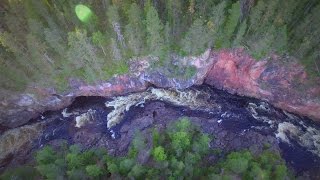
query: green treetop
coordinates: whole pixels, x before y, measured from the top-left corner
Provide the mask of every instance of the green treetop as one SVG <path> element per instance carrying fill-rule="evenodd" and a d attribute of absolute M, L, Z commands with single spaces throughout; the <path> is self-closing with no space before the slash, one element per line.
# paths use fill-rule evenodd
<path fill-rule="evenodd" d="M 132 51 L 133 55 L 137 56 L 141 54 L 143 51 L 145 45 L 144 42 L 144 36 L 145 36 L 143 23 L 142 18 L 142 11 L 136 3 L 132 3 L 128 12 L 128 19 L 129 23 L 125 28 L 125 35 L 128 46 L 131 51 Z"/>
<path fill-rule="evenodd" d="M 181 43 L 182 49 L 187 53 L 193 55 L 198 55 L 202 53 L 207 47 L 208 49 L 208 38 L 209 40 L 208 33 L 207 28 L 206 28 L 202 19 L 196 19 L 191 26 L 183 39 Z"/>
<path fill-rule="evenodd" d="M 146 22 L 147 38 L 147 45 L 149 48 L 150 53 L 156 56 L 161 56 L 163 52 L 164 48 L 164 39 L 162 34 L 163 32 L 164 26 L 158 16 L 157 10 L 152 6 L 149 8 L 148 9 L 146 19 L 145 24 Z"/>

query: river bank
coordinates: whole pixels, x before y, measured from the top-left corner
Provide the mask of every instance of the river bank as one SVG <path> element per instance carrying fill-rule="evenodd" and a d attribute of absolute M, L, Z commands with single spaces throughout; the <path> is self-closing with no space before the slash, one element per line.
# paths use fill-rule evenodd
<path fill-rule="evenodd" d="M 44 113 L 28 125 L 33 131 L 29 130 L 19 135 L 15 133 L 15 138 L 10 138 L 10 131 L 5 132 L 2 137 L 9 137 L 11 146 L 9 150 L 2 150 L 2 164 L 2 169 L 13 167 L 22 164 L 35 162 L 32 158 L 35 151 L 46 145 L 56 146 L 65 141 L 71 144 L 80 144 L 86 148 L 99 147 L 105 147 L 111 155 L 120 156 L 126 154 L 136 130 L 148 134 L 152 128 L 164 129 L 169 123 L 182 117 L 187 117 L 193 122 L 199 125 L 205 133 L 212 134 L 216 138 L 210 144 L 210 148 L 222 150 L 225 154 L 232 151 L 244 149 L 248 149 L 256 155 L 267 146 L 279 152 L 286 161 L 289 167 L 299 176 L 309 176 L 313 179 L 318 176 L 316 169 L 320 168 L 320 162 L 318 140 L 320 126 L 309 119 L 292 114 L 276 108 L 264 101 L 246 97 L 234 95 L 206 86 L 195 86 L 186 90 L 179 91 L 160 89 L 170 94 L 174 91 L 171 102 L 162 99 L 148 100 L 144 102 L 137 101 L 127 108 L 121 116 L 121 120 L 118 124 L 108 128 L 108 116 L 115 108 L 105 106 L 118 98 L 90 97 L 78 97 L 69 108 Z M 172 104 L 181 100 L 179 93 L 193 92 L 201 95 L 192 102 L 202 105 L 192 109 L 186 105 Z M 195 94 L 190 93 L 183 99 L 194 99 Z M 131 101 L 133 94 L 121 97 L 123 99 L 129 98 Z M 22 136 L 27 136 L 28 140 L 23 140 Z M 141 93 L 137 93 L 136 97 L 141 97 Z M 208 103 L 207 107 L 203 106 L 204 102 Z M 80 117 L 85 117 L 81 123 Z M 214 156 L 211 161 L 215 161 Z"/>

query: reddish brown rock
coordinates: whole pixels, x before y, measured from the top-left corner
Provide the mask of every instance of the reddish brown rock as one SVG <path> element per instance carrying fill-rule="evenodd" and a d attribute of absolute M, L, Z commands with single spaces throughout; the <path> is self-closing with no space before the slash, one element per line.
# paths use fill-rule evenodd
<path fill-rule="evenodd" d="M 320 121 L 320 80 L 310 79 L 302 66 L 295 59 L 286 57 L 281 57 L 274 55 L 264 60 L 258 61 L 254 60 L 251 56 L 242 49 L 235 49 L 231 50 L 224 50 L 213 52 L 212 57 L 214 65 L 211 67 L 204 82 L 217 88 L 226 90 L 231 93 L 235 93 L 240 95 L 249 96 L 265 100 L 277 107 L 287 111 L 310 117 L 312 120 Z"/>
<path fill-rule="evenodd" d="M 161 69 L 157 70 L 151 69 L 149 62 L 153 60 L 153 57 L 144 57 L 132 62 L 130 68 L 130 74 L 116 76 L 107 81 L 103 81 L 94 85 L 90 85 L 78 80 L 70 80 L 70 88 L 63 93 L 58 93 L 53 89 L 49 89 L 37 87 L 31 87 L 24 93 L 7 97 L 0 96 L 0 133 L 8 129 L 17 127 L 27 123 L 30 119 L 35 118 L 45 111 L 62 109 L 70 105 L 75 98 L 81 96 L 98 96 L 111 97 L 136 92 L 140 92 L 146 90 L 151 84 L 161 88 L 173 88 L 182 89 L 187 88 L 195 84 L 199 85 L 203 83 L 206 74 L 212 65 L 212 62 L 210 58 L 211 50 L 208 50 L 200 56 L 196 57 L 186 57 L 178 59 L 183 65 L 192 65 L 196 67 L 197 71 L 195 75 L 188 79 L 182 78 L 170 77 L 162 73 Z"/>
<path fill-rule="evenodd" d="M 220 89 L 224 89 L 231 93 L 264 99 L 276 106 L 287 111 L 307 116 L 320 122 L 320 80 L 310 80 L 303 68 L 295 59 L 283 58 L 274 55 L 265 60 L 259 61 L 254 60 L 251 56 L 242 49 L 231 49 L 233 50 L 207 51 L 198 57 L 187 57 L 178 59 L 181 65 L 191 65 L 197 68 L 197 73 L 190 78 L 184 78 L 170 77 L 160 70 L 156 70 L 150 69 L 149 61 L 153 57 L 146 57 L 133 61 L 130 68 L 130 74 L 117 76 L 107 81 L 103 81 L 95 85 L 89 85 L 78 80 L 70 80 L 71 88 L 64 93 L 60 94 L 52 89 L 47 89 L 36 87 L 31 88 L 23 94 L 13 95 L 0 99 L 0 133 L 8 128 L 13 128 L 26 124 L 29 120 L 38 116 L 45 111 L 62 109 L 71 104 L 75 97 L 82 96 L 102 96 L 109 97 L 128 94 L 128 93 L 144 91 L 151 85 L 164 88 L 173 88 L 182 89 L 187 88 L 193 85 L 199 85 L 203 83 L 204 78 L 206 83 Z"/>

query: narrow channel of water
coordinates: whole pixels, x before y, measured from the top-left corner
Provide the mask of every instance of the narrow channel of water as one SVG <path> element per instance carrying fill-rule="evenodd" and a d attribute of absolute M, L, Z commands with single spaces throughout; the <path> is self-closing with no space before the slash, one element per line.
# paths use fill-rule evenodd
<path fill-rule="evenodd" d="M 315 169 L 320 169 L 320 126 L 309 119 L 288 113 L 276 108 L 265 102 L 257 99 L 232 95 L 223 91 L 217 90 L 207 86 L 191 87 L 192 92 L 196 92 L 199 97 L 189 102 L 192 103 L 200 99 L 201 106 L 193 108 L 182 106 L 186 104 L 186 100 L 181 98 L 181 92 L 175 92 L 172 94 L 180 98 L 170 97 L 172 102 L 168 102 L 165 97 L 154 99 L 145 99 L 144 103 L 138 102 L 132 103 L 132 106 L 126 107 L 128 111 L 118 113 L 121 117 L 121 121 L 111 128 L 107 128 L 108 124 L 108 115 L 115 109 L 112 107 L 107 107 L 105 103 L 110 102 L 114 100 L 101 97 L 78 97 L 71 106 L 63 110 L 45 113 L 36 121 L 48 121 L 42 135 L 37 141 L 34 146 L 35 150 L 55 140 L 60 139 L 67 140 L 70 144 L 82 142 L 87 143 L 86 138 L 90 139 L 91 135 L 96 140 L 86 144 L 89 148 L 98 144 L 101 146 L 101 136 L 107 137 L 106 143 L 107 148 L 119 148 L 121 145 L 122 138 L 124 126 L 132 125 L 132 122 L 144 113 L 148 114 L 148 107 L 157 103 L 164 104 L 163 109 L 168 111 L 168 116 L 172 113 L 172 118 L 187 116 L 196 119 L 200 119 L 206 132 L 210 133 L 211 129 L 219 129 L 219 131 L 229 132 L 240 138 L 245 138 L 247 132 L 260 134 L 264 137 L 270 136 L 276 140 L 282 156 L 286 161 L 288 165 L 294 169 L 297 174 L 302 174 L 303 172 Z M 84 114 L 94 120 L 94 123 L 88 121 L 85 127 L 76 128 L 76 119 Z M 142 93 L 136 93 L 137 98 L 147 95 Z M 157 116 L 157 111 L 150 112 L 151 116 Z M 204 101 L 209 104 L 208 107 L 203 107 Z M 79 129 L 82 129 L 85 134 L 79 134 Z M 194 94 L 182 92 L 185 94 L 191 96 Z M 184 101 L 183 105 L 179 105 L 179 101 Z M 79 140 L 75 137 L 79 136 Z"/>

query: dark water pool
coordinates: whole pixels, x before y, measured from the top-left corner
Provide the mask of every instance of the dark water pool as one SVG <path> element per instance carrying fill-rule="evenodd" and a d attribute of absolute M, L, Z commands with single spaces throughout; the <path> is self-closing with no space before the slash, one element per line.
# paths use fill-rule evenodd
<path fill-rule="evenodd" d="M 248 130 L 252 130 L 264 135 L 270 135 L 274 137 L 278 130 L 278 124 L 285 122 L 289 122 L 302 129 L 306 129 L 306 125 L 320 130 L 319 124 L 313 123 L 310 119 L 294 115 L 289 115 L 282 111 L 263 101 L 256 99 L 234 95 L 206 86 L 191 87 L 201 91 L 207 91 L 211 96 L 208 100 L 214 102 L 220 106 L 220 108 L 207 111 L 197 110 L 191 110 L 187 107 L 175 106 L 167 102 L 163 102 L 166 106 L 175 111 L 182 116 L 193 117 L 197 117 L 209 119 L 216 119 L 220 126 L 222 126 L 225 130 L 240 134 Z M 139 106 L 130 108 L 120 123 L 111 129 L 107 129 L 107 115 L 114 109 L 105 107 L 105 102 L 109 100 L 103 97 L 79 97 L 67 108 L 67 112 L 76 112 L 79 114 L 87 112 L 90 109 L 95 110 L 94 117 L 96 123 L 88 125 L 87 129 L 91 132 L 100 132 L 116 140 L 121 137 L 120 128 L 126 123 L 132 120 L 133 117 L 144 112 L 144 107 Z M 45 129 L 42 136 L 38 139 L 36 144 L 37 148 L 41 147 L 54 139 L 65 139 L 70 144 L 74 143 L 73 138 L 77 132 L 77 129 L 73 127 L 75 123 L 74 119 L 77 114 L 70 115 L 70 117 L 64 117 L 61 111 L 48 112 L 44 113 L 42 119 L 40 116 L 36 121 L 50 120 Z M 304 172 L 313 169 L 318 169 L 320 172 L 320 160 L 319 156 L 312 152 L 306 147 L 302 145 L 294 138 L 290 138 L 290 144 L 283 142 L 280 138 L 278 141 L 282 156 L 290 166 L 294 169 L 296 173 L 301 175 Z M 146 106 L 153 101 L 147 101 L 143 106 Z M 303 126 L 298 122 L 305 122 Z"/>

